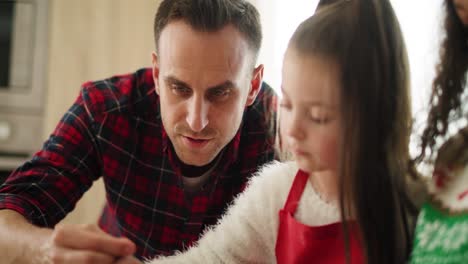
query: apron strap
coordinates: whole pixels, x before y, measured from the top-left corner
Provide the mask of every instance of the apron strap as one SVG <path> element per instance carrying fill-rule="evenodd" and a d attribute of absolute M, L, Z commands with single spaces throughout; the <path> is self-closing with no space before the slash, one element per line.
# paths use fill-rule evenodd
<path fill-rule="evenodd" d="M 289 193 L 284 209 L 284 210 L 290 212 L 288 213 L 294 214 L 299 203 L 302 194 L 307 182 L 309 175 L 305 172 L 301 170 L 298 170 Z"/>

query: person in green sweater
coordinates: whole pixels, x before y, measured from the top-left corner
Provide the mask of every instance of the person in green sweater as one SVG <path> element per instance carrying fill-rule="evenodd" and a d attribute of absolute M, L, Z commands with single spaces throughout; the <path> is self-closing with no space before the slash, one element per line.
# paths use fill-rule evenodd
<path fill-rule="evenodd" d="M 410 262 L 415 264 L 420 263 L 430 264 L 451 263 L 468 263 L 468 122 L 466 77 L 468 68 L 468 0 L 444 0 L 445 13 L 445 38 L 442 44 L 440 54 L 440 62 L 436 69 L 436 76 L 433 82 L 429 114 L 426 126 L 421 137 L 421 153 L 414 159 L 418 163 L 428 163 L 434 165 L 433 176 L 428 186 L 429 198 L 423 206 L 418 218 L 413 250 L 411 256 Z"/>

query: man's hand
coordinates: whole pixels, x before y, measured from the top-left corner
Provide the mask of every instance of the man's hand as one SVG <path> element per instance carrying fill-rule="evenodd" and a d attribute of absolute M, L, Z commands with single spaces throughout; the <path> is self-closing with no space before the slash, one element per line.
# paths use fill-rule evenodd
<path fill-rule="evenodd" d="M 135 244 L 127 238 L 117 238 L 110 235 L 101 230 L 97 225 L 58 225 L 53 229 L 37 227 L 28 222 L 23 216 L 13 210 L 0 210 L 0 263 L 17 264 L 48 264 L 71 263 L 127 264 L 134 264 L 141 263 L 132 256 L 136 250 Z"/>
<path fill-rule="evenodd" d="M 113 264 L 144 264 L 132 256 L 128 256 L 120 259 L 115 263 Z"/>
<path fill-rule="evenodd" d="M 110 235 L 101 230 L 97 225 L 58 225 L 54 230 L 46 243 L 41 248 L 42 258 L 38 259 L 39 263 L 49 264 L 72 263 L 86 263 L 107 264 L 116 263 L 135 264 L 139 262 L 131 256 L 136 250 L 135 244 L 126 238 L 117 238 Z"/>

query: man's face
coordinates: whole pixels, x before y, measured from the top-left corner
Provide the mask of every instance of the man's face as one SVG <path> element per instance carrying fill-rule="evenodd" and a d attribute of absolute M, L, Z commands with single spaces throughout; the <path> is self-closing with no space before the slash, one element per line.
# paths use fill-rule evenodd
<path fill-rule="evenodd" d="M 160 34 L 158 55 L 153 54 L 153 75 L 156 91 L 160 97 L 160 102 L 162 122 L 180 160 L 189 165 L 201 166 L 210 163 L 232 139 L 236 133 L 240 125 L 245 107 L 253 103 L 260 87 L 263 70 L 263 66 L 253 69 L 253 53 L 244 37 L 233 26 L 229 25 L 216 32 L 202 32 L 196 31 L 188 24 L 182 21 L 176 21 L 168 24 Z"/>

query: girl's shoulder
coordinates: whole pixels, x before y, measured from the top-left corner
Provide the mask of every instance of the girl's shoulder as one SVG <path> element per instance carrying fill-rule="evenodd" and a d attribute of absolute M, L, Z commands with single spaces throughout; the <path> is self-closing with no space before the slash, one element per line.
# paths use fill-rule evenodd
<path fill-rule="evenodd" d="M 266 183 L 276 185 L 282 185 L 289 182 L 291 185 L 298 170 L 297 164 L 293 161 L 284 162 L 274 161 L 271 162 L 266 164 L 261 167 L 258 172 L 254 174 L 250 181 L 251 183 L 258 182 Z"/>
<path fill-rule="evenodd" d="M 269 163 L 264 165 L 250 178 L 246 191 L 252 193 L 256 193 L 255 196 L 262 196 L 262 199 L 270 199 L 274 196 L 274 200 L 283 201 L 289 192 L 291 186 L 295 176 L 298 170 L 298 168 L 295 162 L 285 162 L 273 161 Z"/>
<path fill-rule="evenodd" d="M 257 173 L 256 172 L 257 175 L 268 174 L 278 174 L 278 173 L 283 175 L 285 174 L 295 176 L 298 170 L 298 167 L 295 161 L 276 161 L 276 160 L 265 164 L 265 165 L 261 166 Z"/>

